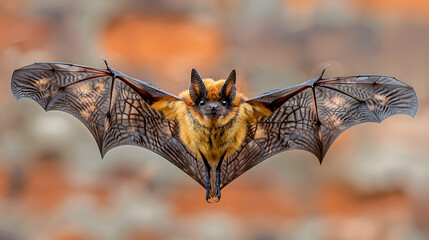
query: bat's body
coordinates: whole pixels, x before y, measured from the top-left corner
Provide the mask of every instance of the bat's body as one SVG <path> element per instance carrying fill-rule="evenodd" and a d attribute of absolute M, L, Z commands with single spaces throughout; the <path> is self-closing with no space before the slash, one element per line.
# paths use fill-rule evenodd
<path fill-rule="evenodd" d="M 235 90 L 236 74 L 234 69 L 226 80 L 202 79 L 196 70 L 192 70 L 189 90 L 182 92 L 178 97 L 144 82 L 134 79 L 108 67 L 103 69 L 64 63 L 38 63 L 15 70 L 12 79 L 12 91 L 17 98 L 26 97 L 34 99 L 46 110 L 62 110 L 79 118 L 88 128 L 96 139 L 102 155 L 115 146 L 130 144 L 144 147 L 164 157 L 189 175 L 206 188 L 206 200 L 213 203 L 220 200 L 220 190 L 237 177 L 262 161 L 282 151 L 297 149 L 307 150 L 317 156 L 320 162 L 335 139 L 349 127 L 364 122 L 380 122 L 390 116 L 397 114 L 415 115 L 418 108 L 418 102 L 413 88 L 391 77 L 375 75 L 368 75 L 328 78 L 319 77 L 292 87 L 275 90 L 250 99 Z"/>
<path fill-rule="evenodd" d="M 203 106 L 196 105 L 191 98 L 189 91 L 182 92 L 179 96 L 182 100 L 178 100 L 173 98 L 166 98 L 152 104 L 151 107 L 162 112 L 168 120 L 178 122 L 180 131 L 180 137 L 184 144 L 204 162 L 208 171 L 206 184 L 209 183 L 206 187 L 210 198 L 208 199 L 215 201 L 220 198 L 220 191 L 219 186 L 220 182 L 215 178 L 220 178 L 220 167 L 224 158 L 228 157 L 239 149 L 245 138 L 248 124 L 253 122 L 260 117 L 270 115 L 271 111 L 262 105 L 256 104 L 252 105 L 244 102 L 245 97 L 241 93 L 236 93 L 237 96 L 232 101 L 228 101 L 229 109 L 225 108 L 224 114 L 216 114 L 217 111 L 213 107 L 219 108 L 222 101 L 221 91 L 226 81 L 224 80 L 214 81 L 211 79 L 204 79 L 201 86 L 206 88 L 207 93 L 203 100 L 199 100 L 196 102 L 205 101 L 204 105 L 208 105 L 212 110 L 207 115 L 198 110 Z M 197 78 L 197 76 L 196 70 L 194 73 Z M 235 74 L 231 77 L 235 78 Z"/>

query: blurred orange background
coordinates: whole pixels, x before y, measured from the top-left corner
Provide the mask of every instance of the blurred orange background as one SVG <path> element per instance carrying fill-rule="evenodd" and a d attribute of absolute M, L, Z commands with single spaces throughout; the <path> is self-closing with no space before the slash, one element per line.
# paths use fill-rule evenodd
<path fill-rule="evenodd" d="M 105 239 L 250 239 L 260 240 L 283 239 L 371 240 L 380 239 L 429 239 L 429 80 L 429 2 L 420 0 L 340 0 L 230 0 L 126 1 L 104 0 L 13 0 L 0 3 L 0 239 L 45 239 L 68 240 Z M 301 151 L 284 152 L 262 163 L 226 187 L 218 204 L 206 204 L 204 189 L 184 173 L 164 159 L 142 148 L 125 146 L 111 150 L 102 161 L 94 140 L 89 131 L 76 118 L 61 112 L 46 112 L 30 99 L 16 101 L 10 92 L 10 78 L 14 69 L 37 62 L 54 61 L 104 67 L 100 56 L 106 57 L 113 68 L 176 94 L 188 88 L 191 67 L 197 68 L 203 77 L 224 78 L 234 67 L 238 74 L 238 88 L 250 97 L 272 89 L 290 86 L 317 76 L 326 64 L 330 64 L 326 76 L 377 74 L 394 76 L 415 88 L 421 106 L 416 117 L 394 116 L 380 124 L 370 123 L 357 126 L 347 131 L 336 140 L 321 166 L 312 154 Z"/>

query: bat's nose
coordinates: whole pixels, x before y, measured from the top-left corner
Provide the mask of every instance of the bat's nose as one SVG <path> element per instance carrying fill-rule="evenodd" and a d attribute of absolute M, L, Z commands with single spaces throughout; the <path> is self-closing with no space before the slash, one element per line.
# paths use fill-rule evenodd
<path fill-rule="evenodd" d="M 210 103 L 209 106 L 210 110 L 217 110 L 219 105 L 215 103 Z"/>

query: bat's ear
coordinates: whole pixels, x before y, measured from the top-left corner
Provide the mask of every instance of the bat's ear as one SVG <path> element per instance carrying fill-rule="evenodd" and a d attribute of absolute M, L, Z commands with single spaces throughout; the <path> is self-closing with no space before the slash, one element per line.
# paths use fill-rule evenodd
<path fill-rule="evenodd" d="M 191 72 L 191 83 L 189 89 L 190 96 L 193 102 L 198 105 L 200 101 L 205 99 L 207 94 L 206 88 L 202 79 L 199 74 L 197 70 L 193 68 Z"/>
<path fill-rule="evenodd" d="M 221 96 L 222 98 L 230 103 L 235 99 L 236 93 L 236 85 L 235 87 L 236 79 L 236 71 L 234 70 L 232 70 L 229 75 L 221 89 Z"/>

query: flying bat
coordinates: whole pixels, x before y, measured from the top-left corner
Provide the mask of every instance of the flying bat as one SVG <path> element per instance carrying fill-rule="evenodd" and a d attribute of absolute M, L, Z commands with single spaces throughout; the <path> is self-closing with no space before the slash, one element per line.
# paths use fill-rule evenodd
<path fill-rule="evenodd" d="M 81 120 L 93 135 L 103 156 L 112 148 L 122 145 L 136 145 L 154 152 L 168 160 L 194 179 L 206 189 L 206 201 L 217 202 L 221 197 L 221 190 L 239 176 L 267 158 L 284 151 L 299 149 L 313 153 L 321 162 L 332 143 L 345 130 L 357 124 L 365 122 L 380 122 L 390 116 L 398 114 L 407 114 L 414 117 L 418 108 L 418 102 L 414 89 L 393 77 L 374 75 L 363 75 L 339 77 L 323 77 L 326 67 L 318 77 L 294 86 L 271 91 L 249 99 L 236 90 L 236 71 L 232 70 L 226 80 L 202 79 L 196 70 L 192 68 L 190 88 L 176 96 L 152 85 L 126 75 L 109 67 L 105 60 L 106 68 L 98 68 L 66 63 L 57 63 L 49 62 L 32 64 L 14 71 L 11 83 L 12 92 L 17 99 L 25 97 L 33 99 L 46 110 L 60 110 L 71 114 Z"/>

